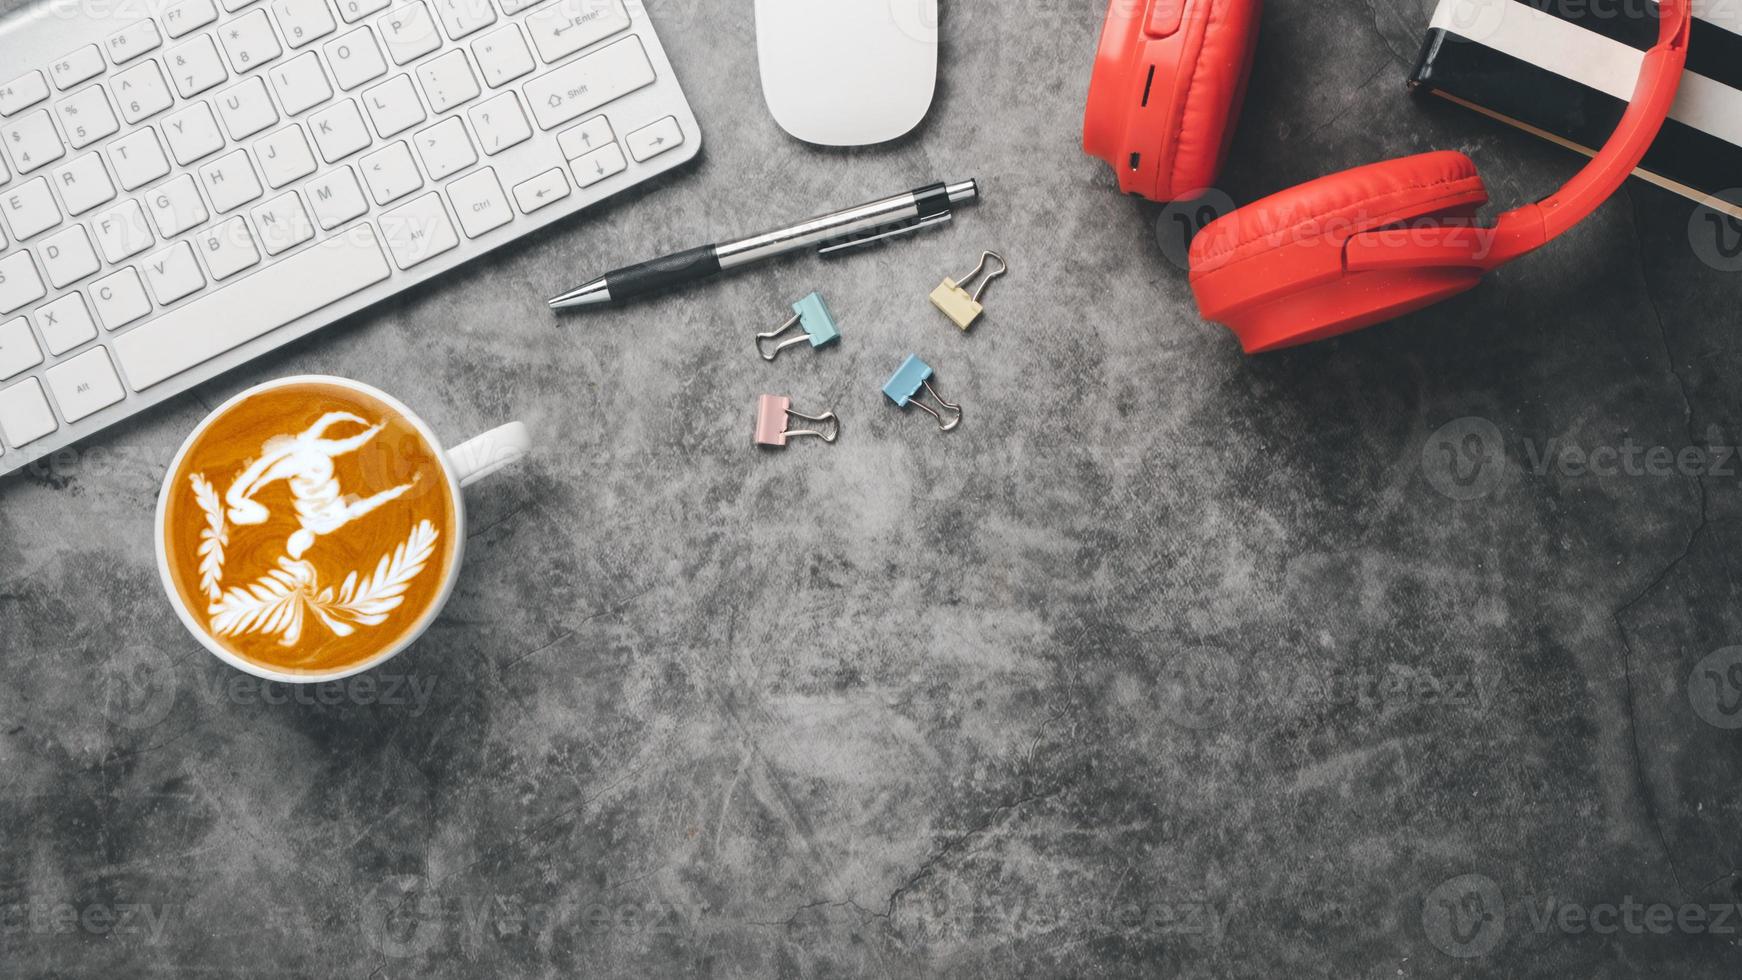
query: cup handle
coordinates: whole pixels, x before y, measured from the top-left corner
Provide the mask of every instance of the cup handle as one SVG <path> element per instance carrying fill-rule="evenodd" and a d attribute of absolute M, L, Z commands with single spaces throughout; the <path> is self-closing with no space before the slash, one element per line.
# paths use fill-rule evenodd
<path fill-rule="evenodd" d="M 515 421 L 489 431 L 447 450 L 446 454 L 461 487 L 466 487 L 519 461 L 529 454 L 531 447 L 530 433 L 524 423 Z"/>

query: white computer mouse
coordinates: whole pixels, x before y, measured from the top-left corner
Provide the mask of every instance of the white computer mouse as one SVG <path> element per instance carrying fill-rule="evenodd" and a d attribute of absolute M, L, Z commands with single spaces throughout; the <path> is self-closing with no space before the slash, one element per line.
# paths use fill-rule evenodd
<path fill-rule="evenodd" d="M 755 0 L 761 81 L 766 101 L 777 123 L 793 137 L 819 145 L 860 146 L 885 142 L 903 136 L 917 126 L 929 110 L 936 89 L 938 52 L 937 0 Z"/>

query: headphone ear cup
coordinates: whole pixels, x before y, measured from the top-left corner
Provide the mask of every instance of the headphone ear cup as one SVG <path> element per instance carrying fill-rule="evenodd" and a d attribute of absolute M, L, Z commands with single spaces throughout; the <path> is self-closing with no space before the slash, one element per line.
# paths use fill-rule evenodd
<path fill-rule="evenodd" d="M 1250 73 L 1260 20 L 1261 0 L 1111 0 L 1089 91 L 1084 128 L 1084 150 L 1113 166 L 1122 191 L 1162 202 L 1195 198 L 1214 185 L 1226 157 Z"/>
<path fill-rule="evenodd" d="M 1158 176 L 1156 200 L 1190 200 L 1201 196 L 1215 185 L 1225 162 L 1237 126 L 1253 64 L 1260 20 L 1261 0 L 1206 0 L 1209 6 L 1208 20 L 1194 56 L 1182 61 L 1176 83 L 1179 93 L 1171 156 L 1164 153 L 1161 165 L 1167 169 Z"/>
<path fill-rule="evenodd" d="M 1334 336 L 1408 313 L 1472 288 L 1480 281 L 1481 271 L 1469 268 L 1410 268 L 1350 273 L 1344 269 L 1344 245 L 1358 233 L 1406 224 L 1413 227 L 1470 221 L 1489 197 L 1473 162 L 1461 152 L 1441 151 L 1388 161 L 1334 174 L 1282 192 L 1231 213 L 1205 227 L 1194 240 L 1190 253 L 1191 281 L 1203 317 L 1232 328 L 1248 353 L 1277 349 Z"/>

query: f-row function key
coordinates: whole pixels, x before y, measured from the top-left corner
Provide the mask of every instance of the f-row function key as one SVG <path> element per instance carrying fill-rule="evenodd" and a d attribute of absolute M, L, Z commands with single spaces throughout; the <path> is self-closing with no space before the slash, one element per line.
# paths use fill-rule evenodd
<path fill-rule="evenodd" d="M 95 44 L 87 44 L 67 53 L 56 60 L 49 66 L 51 75 L 57 88 L 64 91 L 101 73 L 105 67 L 102 53 Z"/>
<path fill-rule="evenodd" d="M 149 19 L 140 19 L 109 35 L 104 41 L 104 45 L 112 62 L 118 66 L 159 47 L 163 41 L 155 23 Z"/>
<path fill-rule="evenodd" d="M 165 8 L 162 17 L 164 28 L 170 38 L 179 38 L 216 20 L 217 12 L 213 0 L 179 0 Z"/>
<path fill-rule="evenodd" d="M 18 77 L 0 87 L 0 116 L 10 116 L 41 101 L 47 97 L 48 89 L 41 72 L 33 70 Z"/>

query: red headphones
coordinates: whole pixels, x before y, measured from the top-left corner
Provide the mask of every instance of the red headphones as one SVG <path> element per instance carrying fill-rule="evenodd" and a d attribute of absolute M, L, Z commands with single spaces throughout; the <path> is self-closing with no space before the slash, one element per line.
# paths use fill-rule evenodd
<path fill-rule="evenodd" d="M 1246 206 L 1205 226 L 1190 247 L 1190 280 L 1203 317 L 1230 326 L 1248 354 L 1278 349 L 1339 335 L 1417 310 L 1473 288 L 1485 273 L 1544 245 L 1579 223 L 1619 189 L 1649 149 L 1667 117 L 1682 79 L 1692 18 L 1690 0 L 1659 0 L 1660 39 L 1646 55 L 1632 102 L 1610 140 L 1583 170 L 1553 196 L 1502 214 L 1492 225 L 1476 224 L 1476 212 L 1489 198 L 1472 160 L 1457 151 L 1434 152 L 1383 162 L 1320 178 Z M 1122 190 L 1161 202 L 1198 197 L 1213 184 L 1226 155 L 1255 47 L 1261 0 L 1111 0 L 1089 93 L 1083 148 L 1116 168 Z"/>

